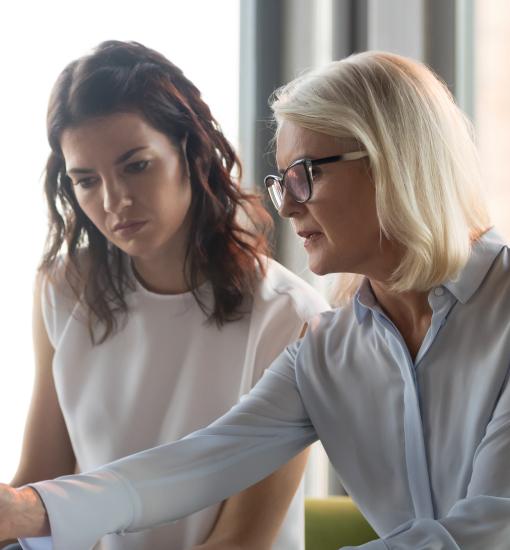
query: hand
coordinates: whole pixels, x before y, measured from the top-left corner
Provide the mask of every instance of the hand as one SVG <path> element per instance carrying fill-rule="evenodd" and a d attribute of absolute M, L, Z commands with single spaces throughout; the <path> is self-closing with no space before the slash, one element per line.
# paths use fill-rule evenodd
<path fill-rule="evenodd" d="M 15 506 L 15 490 L 8 485 L 0 484 L 0 540 L 7 539 L 11 539 L 15 536 L 13 530 L 13 519 L 14 517 L 13 510 Z"/>
<path fill-rule="evenodd" d="M 5 484 L 0 484 L 0 540 L 22 537 L 42 536 L 50 533 L 49 524 L 44 507 L 36 491 L 28 487 L 17 489 L 11 487 Z"/>

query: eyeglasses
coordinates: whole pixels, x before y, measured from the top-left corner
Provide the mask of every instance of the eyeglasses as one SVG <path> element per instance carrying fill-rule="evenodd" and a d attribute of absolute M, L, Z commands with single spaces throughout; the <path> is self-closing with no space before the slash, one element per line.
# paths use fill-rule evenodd
<path fill-rule="evenodd" d="M 299 203 L 305 203 L 311 198 L 313 187 L 313 167 L 319 165 L 343 161 L 350 161 L 360 159 L 368 156 L 368 151 L 356 151 L 318 159 L 300 159 L 293 162 L 284 172 L 281 176 L 269 175 L 264 178 L 264 183 L 274 206 L 278 211 L 281 209 L 285 191 L 289 194 L 292 199 Z"/>

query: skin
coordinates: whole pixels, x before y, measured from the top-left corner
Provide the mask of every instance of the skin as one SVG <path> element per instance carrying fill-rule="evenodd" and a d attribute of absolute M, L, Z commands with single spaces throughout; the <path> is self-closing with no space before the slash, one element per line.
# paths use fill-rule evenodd
<path fill-rule="evenodd" d="M 305 203 L 297 203 L 286 192 L 280 214 L 291 220 L 296 232 L 303 237 L 310 269 L 319 275 L 344 272 L 362 274 L 369 279 L 372 289 L 379 303 L 402 334 L 412 357 L 416 355 L 430 324 L 432 312 L 428 303 L 427 292 L 416 292 L 396 293 L 390 290 L 388 283 L 393 272 L 400 262 L 403 252 L 401 248 L 382 234 L 376 210 L 375 189 L 367 158 L 353 161 L 341 162 L 322 165 L 314 169 L 314 185 L 311 199 Z M 354 140 L 339 139 L 303 128 L 290 121 L 282 121 L 277 138 L 277 163 L 281 172 L 294 161 L 300 158 L 320 158 L 357 150 Z"/>
<path fill-rule="evenodd" d="M 189 291 L 185 281 L 184 263 L 185 249 L 189 226 L 189 209 L 191 201 L 191 186 L 182 153 L 182 144 L 178 147 L 136 113 L 117 113 L 105 117 L 91 119 L 77 127 L 67 129 L 62 133 L 61 145 L 67 169 L 79 206 L 104 236 L 130 256 L 137 276 L 146 287 L 155 292 L 173 294 Z M 13 489 L 21 485 L 73 473 L 77 464 L 58 402 L 51 369 L 54 350 L 48 338 L 41 313 L 41 280 L 37 280 L 34 302 L 34 344 L 36 356 L 36 379 L 33 398 L 25 432 L 21 463 L 11 486 L 0 485 L 0 538 L 49 535 L 49 526 L 43 505 L 36 492 L 29 488 Z M 306 450 L 267 478 L 225 501 L 218 519 L 207 541 L 191 550 L 270 550 L 303 474 L 308 454 Z M 136 222 L 133 229 L 119 230 L 118 224 Z"/>
<path fill-rule="evenodd" d="M 164 293 L 181 293 L 187 290 L 184 275 L 184 260 L 186 241 L 190 225 L 189 210 L 191 199 L 191 188 L 185 164 L 182 160 L 182 148 L 172 143 L 168 137 L 152 128 L 142 117 L 135 113 L 117 113 L 104 117 L 91 119 L 79 126 L 65 130 L 62 135 L 61 146 L 65 160 L 67 172 L 72 182 L 76 198 L 82 210 L 107 239 L 130 256 L 137 273 L 152 291 Z M 143 222 L 144 226 L 134 232 L 130 229 L 116 230 L 117 223 Z"/>

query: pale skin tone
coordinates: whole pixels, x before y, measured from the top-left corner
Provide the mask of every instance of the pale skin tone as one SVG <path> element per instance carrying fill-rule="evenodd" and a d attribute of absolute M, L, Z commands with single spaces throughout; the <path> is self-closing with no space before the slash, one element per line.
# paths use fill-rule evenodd
<path fill-rule="evenodd" d="M 142 283 L 152 291 L 167 294 L 177 294 L 188 291 L 184 270 L 184 256 L 189 223 L 191 191 L 186 164 L 183 160 L 182 144 L 174 144 L 163 134 L 154 129 L 137 113 L 119 113 L 88 121 L 63 132 L 61 146 L 76 197 L 83 211 L 106 237 L 130 256 L 135 270 Z M 44 327 L 40 303 L 41 284 L 38 279 L 34 298 L 33 331 L 36 359 L 36 372 L 34 392 L 26 427 L 21 462 L 11 486 L 18 487 L 27 483 L 74 473 L 76 461 L 58 402 L 51 370 L 54 351 Z M 303 473 L 307 457 L 306 450 L 272 475 L 224 502 L 218 520 L 206 541 L 192 550 L 270 550 Z M 0 534 L 2 538 L 46 535 L 50 531 L 44 508 L 36 492 L 29 488 L 15 489 L 4 485 L 0 494 Z"/>
<path fill-rule="evenodd" d="M 305 245 L 311 270 L 318 274 L 347 272 L 365 275 L 369 280 L 373 291 L 379 303 L 401 333 L 412 357 L 415 357 L 430 325 L 432 313 L 428 301 L 428 293 L 413 291 L 398 293 L 390 291 L 388 282 L 402 255 L 402 250 L 382 235 L 376 211 L 374 186 L 366 158 L 352 161 L 320 165 L 314 170 L 314 184 L 312 197 L 307 203 L 297 203 L 286 193 L 280 214 L 284 217 L 290 218 L 297 233 L 305 238 Z M 291 122 L 284 121 L 279 130 L 277 140 L 277 163 L 281 172 L 294 161 L 303 158 L 322 158 L 357 150 L 357 145 L 354 140 L 336 138 L 302 128 Z"/>
<path fill-rule="evenodd" d="M 283 217 L 291 219 L 295 231 L 304 238 L 310 269 L 318 274 L 345 272 L 362 274 L 366 276 L 379 303 L 400 332 L 412 357 L 416 356 L 430 324 L 432 314 L 428 301 L 428 293 L 411 291 L 399 294 L 390 290 L 388 282 L 402 255 L 402 251 L 398 245 L 381 235 L 375 204 L 375 191 L 367 160 L 362 159 L 354 161 L 334 163 L 318 167 L 314 179 L 314 189 L 312 199 L 305 204 L 298 203 L 286 194 L 280 213 Z M 303 158 L 321 158 L 356 150 L 356 144 L 349 140 L 341 140 L 302 128 L 285 120 L 280 127 L 277 140 L 277 162 L 281 172 L 295 160 Z"/>

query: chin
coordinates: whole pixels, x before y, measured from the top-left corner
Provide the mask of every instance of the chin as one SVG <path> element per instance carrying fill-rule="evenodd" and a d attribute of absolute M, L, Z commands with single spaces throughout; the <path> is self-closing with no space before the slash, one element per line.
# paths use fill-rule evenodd
<path fill-rule="evenodd" d="M 127 255 L 132 258 L 142 258 L 149 255 L 151 250 L 148 246 L 141 243 L 133 242 L 128 243 L 120 243 L 116 246 L 120 249 Z"/>
<path fill-rule="evenodd" d="M 326 275 L 331 272 L 321 267 L 311 266 L 309 266 L 310 271 L 316 275 L 321 276 Z"/>
<path fill-rule="evenodd" d="M 348 262 L 343 261 L 339 261 L 338 257 L 325 257 L 325 255 L 317 256 L 310 255 L 308 259 L 308 267 L 315 275 L 322 276 L 332 274 L 351 272 L 350 265 Z"/>
<path fill-rule="evenodd" d="M 322 242 L 326 239 L 321 239 L 317 245 L 307 248 L 308 264 L 310 271 L 319 276 L 326 275 L 338 271 L 337 267 L 339 262 L 338 252 L 326 242 Z"/>
<path fill-rule="evenodd" d="M 313 260 L 313 258 L 309 258 L 309 263 L 308 261 L 310 271 L 311 271 L 315 274 L 320 276 L 330 274 L 334 271 L 328 263 L 323 260 Z"/>

